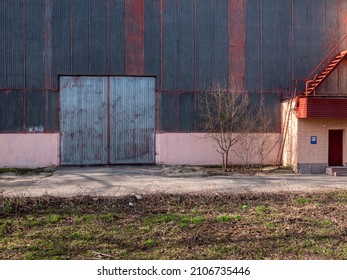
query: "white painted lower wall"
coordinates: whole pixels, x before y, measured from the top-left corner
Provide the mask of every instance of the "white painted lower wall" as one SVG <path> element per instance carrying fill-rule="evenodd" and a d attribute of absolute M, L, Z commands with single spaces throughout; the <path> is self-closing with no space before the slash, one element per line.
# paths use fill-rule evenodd
<path fill-rule="evenodd" d="M 44 167 L 54 165 L 59 165 L 59 133 L 50 134 L 48 133 L 34 133 L 32 134 L 0 134 L 0 167 L 10 167 L 31 168 Z"/>
<path fill-rule="evenodd" d="M 217 145 L 215 141 L 205 133 L 158 133 L 156 136 L 156 164 L 177 165 L 220 165 L 222 161 L 221 155 L 216 151 Z M 268 144 L 273 143 L 274 147 L 263 163 L 266 164 L 275 164 L 278 155 L 280 135 L 279 133 L 260 133 L 249 135 L 255 140 L 254 145 L 261 143 L 263 139 Z M 230 164 L 240 165 L 245 163 L 245 157 L 248 157 L 248 163 L 259 164 L 260 160 L 256 152 L 257 148 L 255 146 L 252 154 L 250 150 L 250 145 L 245 144 L 243 145 L 237 145 L 233 148 L 239 155 L 238 157 L 235 152 L 231 152 L 229 159 L 230 159 Z"/>

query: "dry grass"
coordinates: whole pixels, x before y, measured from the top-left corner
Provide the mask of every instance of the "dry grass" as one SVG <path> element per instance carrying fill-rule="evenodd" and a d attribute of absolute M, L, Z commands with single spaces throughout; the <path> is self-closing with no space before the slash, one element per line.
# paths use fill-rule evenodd
<path fill-rule="evenodd" d="M 97 197 L 80 197 L 68 198 L 46 197 L 34 198 L 0 197 L 0 259 L 347 259 L 347 190 L 321 193 L 233 194 L 175 195 L 151 195 L 140 198 L 132 197 L 113 198 Z"/>

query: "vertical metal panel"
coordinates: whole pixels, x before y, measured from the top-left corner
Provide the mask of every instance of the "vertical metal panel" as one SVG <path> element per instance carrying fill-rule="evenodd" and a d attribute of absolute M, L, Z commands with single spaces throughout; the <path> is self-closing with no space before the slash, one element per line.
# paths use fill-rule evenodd
<path fill-rule="evenodd" d="M 107 99 L 106 78 L 100 77 L 61 77 L 60 82 L 60 103 L 61 113 L 60 117 L 61 133 L 61 163 L 67 165 L 100 164 L 107 164 L 107 126 L 106 113 Z"/>
<path fill-rule="evenodd" d="M 226 86 L 228 83 L 228 26 L 228 0 L 219 0 L 217 1 L 212 1 L 212 10 L 214 11 L 213 18 L 213 41 L 211 53 L 212 55 L 212 82 L 218 81 L 221 84 Z"/>
<path fill-rule="evenodd" d="M 53 43 L 53 48 L 52 52 L 53 58 L 53 87 L 54 89 L 58 88 L 58 75 L 64 75 L 70 74 L 71 70 L 70 68 L 71 64 L 70 33 L 70 1 L 53 1 L 53 33 L 52 37 Z"/>
<path fill-rule="evenodd" d="M 35 92 L 28 92 L 27 95 L 27 131 L 31 133 L 39 132 L 43 132 L 45 129 L 45 92 L 39 92 L 33 91 Z"/>
<path fill-rule="evenodd" d="M 44 75 L 44 88 L 52 90 L 53 88 L 53 55 L 53 6 L 49 0 L 43 0 L 43 23 L 42 23 L 44 42 L 43 53 Z"/>
<path fill-rule="evenodd" d="M 246 0 L 247 12 L 247 17 L 246 36 L 247 40 L 246 41 L 246 87 L 248 91 L 260 91 L 261 87 L 261 79 L 260 81 L 261 73 L 261 52 L 260 43 L 261 39 L 260 26 L 261 22 L 260 17 L 260 5 L 259 1 L 250 0 Z"/>
<path fill-rule="evenodd" d="M 211 1 L 202 0 L 204 1 L 197 1 L 196 21 L 197 26 L 196 35 L 197 41 L 196 52 L 197 82 L 197 87 L 202 90 L 207 88 L 211 86 L 212 78 L 212 67 L 211 63 L 212 57 L 211 51 L 212 53 L 213 27 L 212 29 L 213 21 L 213 16 L 212 18 L 213 11 L 211 5 Z"/>
<path fill-rule="evenodd" d="M 191 132 L 196 131 L 196 117 L 197 111 L 196 113 L 195 94 L 193 93 L 182 93 L 178 95 L 179 97 L 179 131 L 187 132 Z"/>
<path fill-rule="evenodd" d="M 162 84 L 163 90 L 177 90 L 177 78 L 178 74 L 177 72 L 178 54 L 177 50 L 178 40 L 178 35 L 177 20 L 178 22 L 177 0 L 163 0 L 163 4 L 162 33 L 162 65 L 163 63 L 162 72 Z"/>
<path fill-rule="evenodd" d="M 19 132 L 23 131 L 24 123 L 24 92 L 1 92 L 0 95 L 0 132 L 4 132 L 8 133 Z"/>
<path fill-rule="evenodd" d="M 231 83 L 235 83 L 237 87 L 245 89 L 246 53 L 246 5 L 245 1 L 230 0 L 228 8 L 228 33 L 229 45 L 228 60 L 229 68 L 229 86 Z"/>
<path fill-rule="evenodd" d="M 127 75 L 144 75 L 144 0 L 125 0 L 125 31 L 126 41 L 125 64 L 125 70 Z"/>
<path fill-rule="evenodd" d="M 43 0 L 34 0 L 32 1 L 26 1 L 26 20 L 25 24 L 26 28 L 26 48 L 25 52 L 26 56 L 26 87 L 33 89 L 42 89 L 45 87 L 43 58 L 44 48 L 43 23 L 43 17 L 44 13 L 43 8 Z"/>
<path fill-rule="evenodd" d="M 110 43 L 110 73 L 116 75 L 120 75 L 125 74 L 125 22 L 124 24 L 125 5 L 124 0 L 111 0 L 109 5 L 110 27 L 109 31 Z"/>
<path fill-rule="evenodd" d="M 46 112 L 46 124 L 45 131 L 52 132 L 59 132 L 59 92 L 48 92 L 46 96 L 47 96 L 48 100 L 46 101 L 47 103 L 47 108 L 48 108 Z"/>
<path fill-rule="evenodd" d="M 161 32 L 160 21 L 160 0 L 153 0 L 151 1 L 145 1 L 145 14 L 144 35 L 145 33 L 144 42 L 144 71 L 146 76 L 156 76 L 156 88 L 160 88 L 161 80 L 160 74 L 161 62 L 161 37 L 160 30 Z"/>
<path fill-rule="evenodd" d="M 277 92 L 282 90 L 291 91 L 293 90 L 292 85 L 292 56 L 291 47 L 293 38 L 292 37 L 292 20 L 291 1 L 277 1 L 277 19 L 276 23 L 277 29 L 273 29 L 273 32 L 278 34 L 278 51 L 277 55 L 278 63 L 276 61 L 272 62 L 276 65 L 274 73 L 278 73 L 276 76 L 276 85 L 267 85 L 267 91 L 270 92 L 275 90 Z"/>
<path fill-rule="evenodd" d="M 194 90 L 195 84 L 195 28 L 195 13 L 194 0 L 187 0 L 183 1 L 179 1 L 178 4 L 177 33 L 178 38 L 177 45 L 177 90 L 182 91 L 190 91 Z"/>
<path fill-rule="evenodd" d="M 164 132 L 168 132 L 172 131 L 177 132 L 178 130 L 179 119 L 178 116 L 179 109 L 178 94 L 170 93 L 160 93 L 158 96 L 158 121 L 159 131 Z"/>
<path fill-rule="evenodd" d="M 4 28 L 5 38 L 4 47 L 5 51 L 4 64 L 0 68 L 4 68 L 3 70 L 5 73 L 5 82 L 4 87 L 17 89 L 24 88 L 25 84 L 25 36 L 26 38 L 25 29 L 25 13 L 23 13 L 24 8 L 22 4 L 26 2 L 19 0 L 13 0 L 9 1 L 5 1 L 4 6 L 6 13 L 4 19 Z"/>
<path fill-rule="evenodd" d="M 197 1 L 197 53 L 197 87 L 202 90 L 217 82 L 223 85 L 227 85 L 228 79 L 228 52 L 228 2 L 224 0 L 217 1 L 200 0 L 202 1 Z"/>
<path fill-rule="evenodd" d="M 107 71 L 107 24 L 106 1 L 94 0 L 90 0 L 90 13 L 89 27 L 90 31 L 89 44 L 89 60 L 90 58 L 89 67 L 89 74 L 96 75 L 104 75 Z"/>
<path fill-rule="evenodd" d="M 309 31 L 308 38 L 308 50 L 309 54 L 308 59 L 308 67 L 310 72 L 320 63 L 329 52 L 331 50 L 323 51 L 323 21 L 323 0 L 315 0 L 315 5 L 309 5 L 308 22 L 308 26 Z"/>
<path fill-rule="evenodd" d="M 72 0 L 72 73 L 78 75 L 89 75 L 89 62 L 90 64 L 89 56 L 90 34 L 89 24 L 90 16 L 90 10 L 89 6 L 90 0 L 84 1 L 82 6 L 80 0 Z"/>
<path fill-rule="evenodd" d="M 0 67 L 0 88 L 4 88 L 6 85 L 6 77 L 5 64 L 6 60 L 5 59 L 6 55 L 6 51 L 5 47 L 6 43 L 6 19 L 7 15 L 6 6 L 6 1 L 2 1 L 0 5 L 0 65 L 2 65 L 2 67 Z"/>
<path fill-rule="evenodd" d="M 336 32 L 338 29 L 339 20 L 338 19 L 338 9 L 336 9 L 337 3 L 340 0 L 324 0 L 323 7 L 323 31 L 322 29 L 324 39 L 322 43 L 323 43 L 323 53 L 328 54 L 330 50 L 332 50 L 338 43 L 341 39 L 343 35 L 340 38 L 340 32 Z M 334 70 L 329 76 L 329 78 L 318 87 L 317 92 L 327 93 L 328 92 L 332 92 L 336 89 L 336 85 L 338 85 L 338 69 Z"/>
<path fill-rule="evenodd" d="M 267 127 L 266 128 L 266 132 L 280 132 L 281 126 L 281 116 L 280 99 L 280 95 L 275 93 L 259 94 L 259 92 L 251 92 L 253 93 L 248 93 L 251 108 L 253 108 L 256 115 L 257 111 L 258 113 L 259 104 L 263 103 L 264 109 L 266 113 L 267 121 L 269 122 Z"/>
<path fill-rule="evenodd" d="M 294 28 L 293 32 L 294 38 L 294 44 L 292 49 L 293 55 L 293 72 L 296 77 L 301 79 L 306 78 L 309 73 L 308 64 L 308 37 L 309 31 L 307 27 L 308 25 L 308 17 L 309 7 L 307 1 L 293 0 L 293 12 Z"/>
<path fill-rule="evenodd" d="M 347 1 L 341 0 L 339 0 L 338 5 L 337 13 L 338 25 L 339 35 L 338 33 L 339 39 L 340 40 L 347 32 Z M 337 92 L 343 92 L 346 96 L 347 92 L 347 61 L 345 60 L 344 59 L 343 64 L 344 67 L 339 66 L 337 74 L 338 74 L 338 78 L 337 82 L 335 82 Z M 341 44 L 340 50 L 347 50 L 347 40 L 345 40 L 342 45 Z"/>
<path fill-rule="evenodd" d="M 143 163 L 155 163 L 155 158 L 154 140 L 155 132 L 155 78 L 125 77 L 110 77 L 110 163 L 114 164 Z"/>
<path fill-rule="evenodd" d="M 280 3 L 272 0 L 267 0 L 262 2 L 262 88 L 264 92 L 280 91 L 282 89 L 291 90 L 291 54 L 290 50 L 291 40 L 291 4 L 288 0 Z"/>

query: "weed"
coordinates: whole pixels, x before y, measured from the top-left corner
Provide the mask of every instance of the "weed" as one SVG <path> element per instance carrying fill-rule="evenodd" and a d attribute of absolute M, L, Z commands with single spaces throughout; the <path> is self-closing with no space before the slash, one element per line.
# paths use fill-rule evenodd
<path fill-rule="evenodd" d="M 81 215 L 83 216 L 79 216 L 76 220 L 78 222 L 90 222 L 95 220 L 96 218 L 97 220 L 97 215 Z"/>
<path fill-rule="evenodd" d="M 216 217 L 216 221 L 219 223 L 228 222 L 231 220 L 231 217 L 226 215 L 221 215 Z"/>
<path fill-rule="evenodd" d="M 101 215 L 100 218 L 106 222 L 110 223 L 112 222 L 118 218 L 116 214 L 112 213 L 106 213 L 108 214 Z"/>
<path fill-rule="evenodd" d="M 61 221 L 63 218 L 64 220 L 64 217 L 58 214 L 49 214 L 47 218 L 47 222 L 50 223 L 57 223 Z"/>
<path fill-rule="evenodd" d="M 35 227 L 44 225 L 44 223 L 45 223 L 43 219 L 34 217 L 32 216 L 28 216 L 27 219 L 23 220 L 21 224 L 23 225 L 21 226 L 28 227 Z"/>
<path fill-rule="evenodd" d="M 4 220 L 0 225 L 0 237 L 2 237 L 8 230 L 11 224 L 12 224 L 11 221 L 7 220 Z"/>
<path fill-rule="evenodd" d="M 147 239 L 144 243 L 144 244 L 146 247 L 150 247 L 154 245 L 154 241 L 151 239 Z"/>
<path fill-rule="evenodd" d="M 242 218 L 243 217 L 239 214 L 234 214 L 232 215 L 220 215 L 216 217 L 216 221 L 219 223 L 227 222 L 232 221 L 240 221 Z"/>
<path fill-rule="evenodd" d="M 119 252 L 119 256 L 124 257 L 128 254 L 127 250 L 124 249 Z"/>
<path fill-rule="evenodd" d="M 270 229 L 274 229 L 275 228 L 275 224 L 272 222 L 266 222 L 264 223 L 266 227 Z"/>
<path fill-rule="evenodd" d="M 163 223 L 168 223 L 176 221 L 178 221 L 181 219 L 180 215 L 175 214 L 171 213 L 167 213 L 165 214 L 161 214 L 149 217 L 146 218 L 144 222 L 148 225 L 152 224 Z"/>
<path fill-rule="evenodd" d="M 78 240 L 82 241 L 83 244 L 83 241 L 89 241 L 95 239 L 94 235 L 90 233 L 82 233 L 78 232 L 74 232 L 70 234 L 70 238 L 74 240 Z"/>
<path fill-rule="evenodd" d="M 150 227 L 151 226 L 147 225 L 139 228 L 141 229 L 139 230 L 147 232 L 150 231 Z"/>
<path fill-rule="evenodd" d="M 264 205 L 260 205 L 256 207 L 256 212 L 259 214 L 263 214 L 267 211 L 267 207 Z"/>
<path fill-rule="evenodd" d="M 328 228 L 332 227 L 333 226 L 333 222 L 332 222 L 329 220 L 320 220 L 322 221 L 318 221 L 317 223 L 319 227 Z"/>
<path fill-rule="evenodd" d="M 180 226 L 184 228 L 184 227 L 195 226 L 201 225 L 205 220 L 205 218 L 201 216 L 197 216 L 193 217 L 189 216 L 183 216 L 180 221 Z"/>
<path fill-rule="evenodd" d="M 308 204 L 312 203 L 312 199 L 304 197 L 296 197 L 298 198 L 294 198 L 293 201 L 296 204 Z"/>

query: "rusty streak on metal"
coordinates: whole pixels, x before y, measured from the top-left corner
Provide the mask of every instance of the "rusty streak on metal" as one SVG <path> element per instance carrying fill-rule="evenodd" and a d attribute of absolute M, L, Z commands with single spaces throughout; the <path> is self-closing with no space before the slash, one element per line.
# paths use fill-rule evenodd
<path fill-rule="evenodd" d="M 229 62 L 229 72 L 228 83 L 230 88 L 231 83 L 235 82 L 240 89 L 246 89 L 245 82 L 246 61 L 245 57 L 246 57 L 245 45 L 246 41 L 246 6 L 245 1 L 233 0 L 229 0 L 228 5 L 228 18 L 229 48 L 229 52 L 228 56 Z"/>
<path fill-rule="evenodd" d="M 131 75 L 144 75 L 144 0 L 126 0 L 125 3 L 125 20 L 126 42 L 126 49 L 125 70 L 126 74 Z"/>

